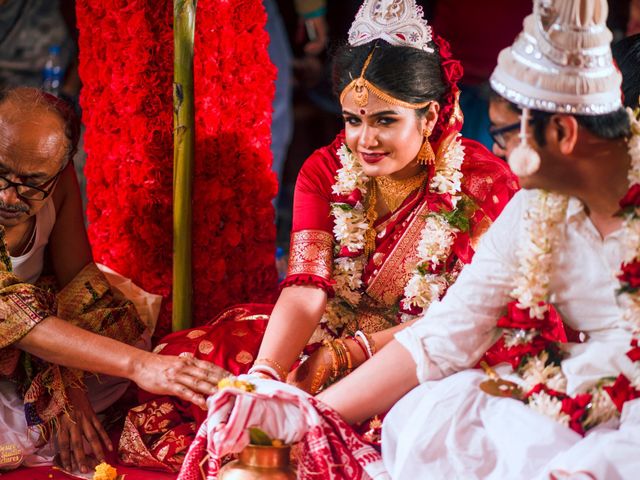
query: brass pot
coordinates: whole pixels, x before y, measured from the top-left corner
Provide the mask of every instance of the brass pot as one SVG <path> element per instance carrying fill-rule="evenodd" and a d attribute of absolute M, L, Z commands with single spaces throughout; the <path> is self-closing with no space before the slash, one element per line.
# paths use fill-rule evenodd
<path fill-rule="evenodd" d="M 290 446 L 274 447 L 276 446 L 265 446 L 249 445 L 242 450 L 239 456 L 238 460 L 233 461 L 222 467 L 219 473 L 219 480 L 293 480 L 297 479 L 295 471 L 289 462 L 290 456 Z"/>

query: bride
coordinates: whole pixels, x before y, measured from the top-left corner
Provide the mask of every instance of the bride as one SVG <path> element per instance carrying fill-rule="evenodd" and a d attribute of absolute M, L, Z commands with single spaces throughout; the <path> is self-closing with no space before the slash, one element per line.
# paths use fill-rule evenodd
<path fill-rule="evenodd" d="M 281 381 L 287 380 L 314 394 L 363 363 L 444 294 L 462 268 L 472 258 L 478 241 L 519 187 L 507 166 L 476 142 L 461 137 L 462 114 L 459 109 L 457 82 L 463 73 L 460 65 L 451 55 L 447 41 L 433 34 L 412 1 L 386 7 L 396 29 L 394 34 L 373 40 L 370 32 L 376 30 L 382 15 L 369 11 L 380 2 L 365 2 L 351 29 L 348 44 L 339 50 L 334 61 L 334 86 L 342 108 L 345 127 L 332 143 L 316 151 L 305 161 L 296 183 L 288 275 L 276 305 L 241 305 L 228 309 L 203 327 L 173 334 L 163 339 L 155 351 L 173 355 L 190 355 L 213 362 L 231 374 L 251 373 Z M 194 430 L 183 428 L 191 419 L 183 416 L 151 434 L 144 427 L 152 416 L 155 423 L 172 415 L 158 413 L 158 404 L 177 406 L 177 400 L 155 399 L 131 412 L 125 453 L 129 462 L 177 467 L 183 447 L 173 457 L 161 459 L 154 455 L 167 442 L 188 445 Z M 363 427 L 375 441 L 377 422 Z M 205 413 L 193 407 L 189 415 L 200 421 Z"/>

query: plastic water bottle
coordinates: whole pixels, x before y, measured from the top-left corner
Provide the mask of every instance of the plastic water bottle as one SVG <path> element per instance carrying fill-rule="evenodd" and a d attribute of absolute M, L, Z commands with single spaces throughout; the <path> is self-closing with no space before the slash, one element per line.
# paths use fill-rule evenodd
<path fill-rule="evenodd" d="M 42 89 L 46 92 L 57 96 L 59 94 L 62 82 L 63 70 L 60 56 L 61 52 L 61 48 L 58 44 L 50 47 L 47 59 L 43 71 L 43 80 Z"/>
<path fill-rule="evenodd" d="M 277 247 L 275 256 L 276 260 L 276 266 L 278 274 L 278 279 L 280 283 L 286 277 L 288 268 L 288 258 L 284 251 L 281 247 Z"/>

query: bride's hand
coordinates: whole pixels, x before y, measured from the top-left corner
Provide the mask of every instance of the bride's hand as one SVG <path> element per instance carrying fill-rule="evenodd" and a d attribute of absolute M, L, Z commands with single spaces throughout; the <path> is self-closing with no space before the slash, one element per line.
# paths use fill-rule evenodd
<path fill-rule="evenodd" d="M 332 371 L 332 357 L 328 346 L 323 345 L 287 376 L 287 383 L 291 384 L 313 395 L 317 394 L 330 378 Z"/>

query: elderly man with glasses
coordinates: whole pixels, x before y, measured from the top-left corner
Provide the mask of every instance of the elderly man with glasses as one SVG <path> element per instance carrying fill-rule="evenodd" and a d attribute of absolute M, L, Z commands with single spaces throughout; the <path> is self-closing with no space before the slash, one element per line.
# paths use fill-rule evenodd
<path fill-rule="evenodd" d="M 113 448 L 95 412 L 109 407 L 127 387 L 111 377 L 119 377 L 134 381 L 143 388 L 156 393 L 175 395 L 205 407 L 205 396 L 213 391 L 220 372 L 211 364 L 192 359 L 156 355 L 132 346 L 140 342 L 144 326 L 133 304 L 110 286 L 93 261 L 83 220 L 79 188 L 72 163 L 78 138 L 78 121 L 62 101 L 34 89 L 20 88 L 0 93 L 0 452 L 0 469 L 51 463 L 57 453 L 65 469 L 86 472 L 93 461 L 103 459 L 105 449 Z M 85 376 L 85 372 L 104 374 L 108 377 Z M 90 446 L 91 454 L 85 455 L 84 442 Z M 42 278 L 47 276 L 51 277 L 45 286 Z"/>

